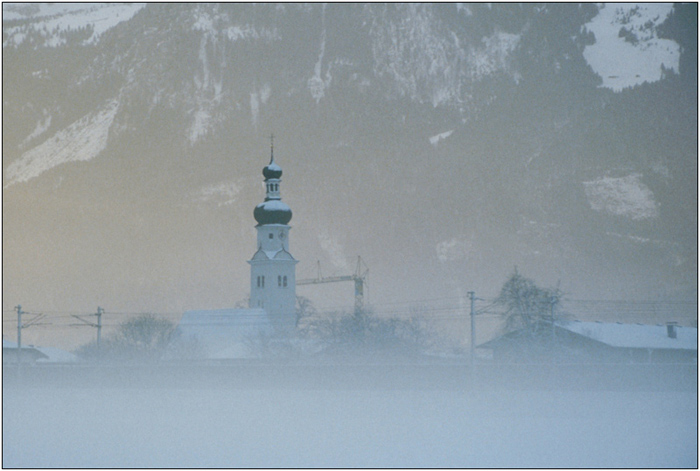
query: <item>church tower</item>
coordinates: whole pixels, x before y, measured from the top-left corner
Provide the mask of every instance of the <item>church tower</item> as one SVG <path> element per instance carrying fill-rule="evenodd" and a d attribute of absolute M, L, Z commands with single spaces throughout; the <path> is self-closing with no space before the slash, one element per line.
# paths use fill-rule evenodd
<path fill-rule="evenodd" d="M 292 217 L 292 212 L 288 205 L 282 202 L 280 189 L 282 170 L 275 162 L 273 143 L 271 137 L 271 156 L 270 163 L 264 167 L 262 172 L 265 179 L 266 195 L 265 200 L 254 208 L 254 217 L 257 222 L 257 251 L 249 262 L 251 271 L 250 308 L 263 308 L 267 313 L 271 322 L 277 329 L 285 330 L 294 329 L 296 322 L 295 266 L 297 262 L 289 252 L 289 232 L 291 228 L 288 224 Z"/>

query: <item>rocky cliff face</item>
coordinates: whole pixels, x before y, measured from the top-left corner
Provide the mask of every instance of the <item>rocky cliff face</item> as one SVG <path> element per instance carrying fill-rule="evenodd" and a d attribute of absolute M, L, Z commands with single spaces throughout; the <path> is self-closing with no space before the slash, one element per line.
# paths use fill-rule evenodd
<path fill-rule="evenodd" d="M 252 210 L 264 197 L 260 172 L 268 159 L 268 135 L 275 132 L 277 162 L 284 168 L 283 198 L 295 212 L 290 251 L 299 259 L 298 278 L 314 276 L 317 259 L 327 274 L 352 272 L 355 255 L 361 254 L 371 268 L 371 301 L 376 303 L 462 296 L 467 289 L 493 296 L 514 266 L 543 284 L 556 284 L 576 298 L 610 299 L 695 297 L 697 277 L 697 31 L 695 6 L 634 6 L 470 4 L 308 5 L 184 4 L 42 6 L 41 4 L 3 5 L 3 189 L 4 309 L 19 302 L 47 309 L 93 309 L 95 305 L 154 311 L 231 306 L 248 291 L 248 259 L 255 250 Z M 352 304 L 351 286 L 346 298 L 314 293 L 320 305 Z"/>

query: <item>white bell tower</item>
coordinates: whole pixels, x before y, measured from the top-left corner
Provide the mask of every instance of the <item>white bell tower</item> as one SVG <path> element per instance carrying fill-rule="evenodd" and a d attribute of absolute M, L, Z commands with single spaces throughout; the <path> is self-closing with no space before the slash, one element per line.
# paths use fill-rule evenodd
<path fill-rule="evenodd" d="M 296 293 L 295 266 L 298 262 L 293 257 L 289 251 L 289 232 L 291 228 L 288 224 L 292 217 L 292 211 L 281 199 L 280 189 L 282 170 L 274 161 L 274 149 L 271 135 L 271 156 L 270 163 L 262 169 L 265 179 L 266 197 L 264 202 L 255 207 L 254 216 L 257 222 L 257 251 L 249 262 L 251 271 L 250 308 L 261 308 L 265 310 L 275 328 L 283 330 L 295 329 L 296 323 Z"/>

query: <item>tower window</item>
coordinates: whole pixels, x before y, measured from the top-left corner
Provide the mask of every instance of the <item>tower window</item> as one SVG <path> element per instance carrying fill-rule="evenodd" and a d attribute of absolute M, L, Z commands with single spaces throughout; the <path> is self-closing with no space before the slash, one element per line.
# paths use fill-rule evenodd
<path fill-rule="evenodd" d="M 284 276 L 283 279 L 283 287 L 285 287 L 286 289 L 287 285 L 287 276 Z"/>
<path fill-rule="evenodd" d="M 259 275 L 257 278 L 257 287 L 260 288 L 261 286 L 261 278 Z"/>
<path fill-rule="evenodd" d="M 261 276 L 261 287 L 264 288 L 265 286 L 265 277 L 263 276 Z"/>
<path fill-rule="evenodd" d="M 278 275 L 278 287 L 281 287 L 282 285 L 282 277 Z"/>
<path fill-rule="evenodd" d="M 273 239 L 274 237 L 273 233 L 269 233 L 269 239 Z"/>

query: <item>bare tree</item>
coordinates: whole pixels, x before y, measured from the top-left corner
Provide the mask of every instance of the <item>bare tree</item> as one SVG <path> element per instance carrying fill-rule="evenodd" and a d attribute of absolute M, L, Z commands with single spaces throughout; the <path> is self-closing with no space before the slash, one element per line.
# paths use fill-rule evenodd
<path fill-rule="evenodd" d="M 312 318 L 317 315 L 317 311 L 311 300 L 309 298 L 302 296 L 296 296 L 296 321 L 295 325 L 298 329 L 300 327 L 300 323 L 305 319 Z"/>
<path fill-rule="evenodd" d="M 246 295 L 246 297 L 236 302 L 234 306 L 235 309 L 248 309 L 250 304 L 250 295 Z"/>
<path fill-rule="evenodd" d="M 322 318 L 310 323 L 310 331 L 312 335 L 325 345 L 327 353 L 386 355 L 421 355 L 433 342 L 432 337 L 434 333 L 430 331 L 424 318 L 415 315 L 408 319 L 396 318 L 386 318 L 375 315 L 373 311 L 366 307 L 361 310 L 355 310 L 351 313 L 345 312 L 326 313 Z"/>
<path fill-rule="evenodd" d="M 539 333 L 546 327 L 550 332 L 554 318 L 554 306 L 561 295 L 560 289 L 542 288 L 536 285 L 534 281 L 521 275 L 516 268 L 514 272 L 504 284 L 496 300 L 496 304 L 502 306 L 505 319 L 505 330 L 510 331 L 521 329 L 532 335 Z"/>
<path fill-rule="evenodd" d="M 160 359 L 165 353 L 171 342 L 176 336 L 176 325 L 169 320 L 160 318 L 152 314 L 142 314 L 119 324 L 115 333 L 104 341 L 99 348 L 94 343 L 83 346 L 75 352 L 79 355 L 88 359 L 127 361 L 152 361 Z"/>

